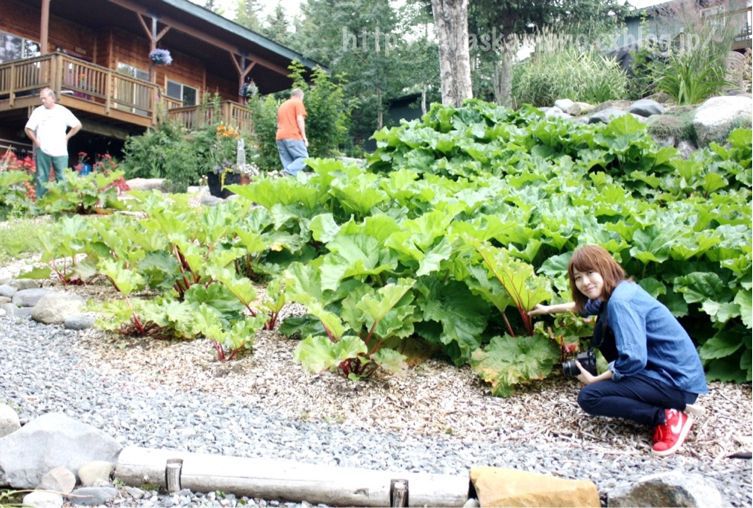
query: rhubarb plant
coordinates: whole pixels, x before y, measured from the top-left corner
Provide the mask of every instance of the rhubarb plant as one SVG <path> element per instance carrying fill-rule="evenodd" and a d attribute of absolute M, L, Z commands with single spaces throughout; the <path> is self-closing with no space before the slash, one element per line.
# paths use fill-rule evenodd
<path fill-rule="evenodd" d="M 320 320 L 324 331 L 324 335 L 310 335 L 303 339 L 296 349 L 295 357 L 309 371 L 335 370 L 350 378 L 370 377 L 379 367 L 394 373 L 404 367 L 404 357 L 397 349 L 403 339 L 413 334 L 413 324 L 415 320 L 415 308 L 412 304 L 413 296 L 410 291 L 416 281 L 409 279 L 401 279 L 376 289 L 352 279 L 336 289 L 324 288 L 317 266 L 292 265 L 286 273 L 289 298 L 306 306 L 309 313 Z"/>

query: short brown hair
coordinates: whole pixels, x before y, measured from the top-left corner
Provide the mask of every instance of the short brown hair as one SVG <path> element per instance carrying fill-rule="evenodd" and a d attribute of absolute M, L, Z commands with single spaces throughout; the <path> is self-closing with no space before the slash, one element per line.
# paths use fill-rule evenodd
<path fill-rule="evenodd" d="M 594 271 L 600 274 L 604 282 L 603 291 L 601 298 L 607 300 L 611 295 L 616 286 L 622 281 L 626 279 L 626 274 L 623 268 L 618 264 L 607 250 L 597 245 L 586 245 L 579 248 L 574 252 L 568 265 L 568 271 L 569 281 L 573 299 L 576 305 L 576 311 L 581 313 L 587 301 L 586 296 L 579 291 L 575 285 L 574 270 L 581 272 Z"/>

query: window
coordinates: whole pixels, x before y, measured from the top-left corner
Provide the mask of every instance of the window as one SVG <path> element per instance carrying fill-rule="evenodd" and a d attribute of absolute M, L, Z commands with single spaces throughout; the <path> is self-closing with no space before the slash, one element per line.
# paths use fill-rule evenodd
<path fill-rule="evenodd" d="M 119 79 L 115 87 L 115 102 L 114 106 L 118 109 L 129 111 L 133 113 L 145 116 L 149 114 L 149 105 L 152 99 L 150 96 L 150 89 L 142 85 L 137 84 L 130 80 L 125 80 Z M 118 62 L 116 68 L 117 72 L 144 81 L 149 81 L 149 72 L 121 62 Z"/>
<path fill-rule="evenodd" d="M 192 106 L 197 104 L 198 94 L 197 89 L 174 81 L 168 80 L 166 93 L 168 97 L 174 98 L 182 101 L 184 106 Z"/>
<path fill-rule="evenodd" d="M 132 77 L 146 81 L 150 80 L 149 79 L 149 74 L 148 72 L 125 63 L 119 62 L 117 64 L 117 71 L 122 74 L 125 74 Z"/>
<path fill-rule="evenodd" d="M 0 62 L 4 62 L 12 60 L 35 57 L 41 55 L 38 43 L 32 40 L 4 32 L 0 32 Z"/>

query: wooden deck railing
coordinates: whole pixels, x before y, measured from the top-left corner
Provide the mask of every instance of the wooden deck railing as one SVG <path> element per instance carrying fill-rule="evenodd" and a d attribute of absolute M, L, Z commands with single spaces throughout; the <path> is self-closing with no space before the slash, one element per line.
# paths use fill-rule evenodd
<path fill-rule="evenodd" d="M 219 120 L 238 129 L 242 132 L 249 132 L 252 126 L 251 117 L 251 113 L 245 105 L 231 101 L 222 101 L 219 108 L 204 105 L 198 106 L 190 106 L 168 109 L 168 118 L 189 129 L 195 129 Z"/>
<path fill-rule="evenodd" d="M 160 88 L 156 85 L 61 53 L 55 53 L 34 58 L 12 61 L 0 64 L 0 109 L 12 109 L 39 103 L 35 96 L 41 88 L 48 87 L 54 90 L 63 103 L 97 114 L 116 117 L 120 120 L 147 126 L 157 123 L 159 117 L 157 103 Z M 167 111 L 167 118 L 176 121 L 190 129 L 201 127 L 210 121 L 222 121 L 243 131 L 249 131 L 251 124 L 251 113 L 244 105 L 231 101 L 223 101 L 218 110 L 202 106 L 183 106 L 182 101 L 164 95 L 159 99 L 163 109 Z M 24 98 L 23 104 L 13 105 Z"/>
<path fill-rule="evenodd" d="M 0 100 L 8 98 L 11 108 L 17 97 L 36 93 L 40 88 L 49 87 L 60 97 L 73 97 L 83 102 L 99 106 L 105 115 L 113 109 L 138 116 L 153 119 L 155 111 L 155 100 L 158 90 L 157 85 L 128 76 L 107 68 L 99 66 L 59 53 L 29 59 L 18 60 L 0 64 Z M 86 108 L 93 112 L 98 112 L 98 108 Z"/>

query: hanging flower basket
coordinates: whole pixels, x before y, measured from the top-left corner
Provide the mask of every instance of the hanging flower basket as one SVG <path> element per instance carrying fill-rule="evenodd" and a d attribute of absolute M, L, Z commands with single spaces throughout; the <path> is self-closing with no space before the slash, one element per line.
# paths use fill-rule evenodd
<path fill-rule="evenodd" d="M 156 65 L 170 65 L 172 62 L 172 58 L 169 50 L 157 48 L 149 53 L 149 59 Z"/>

